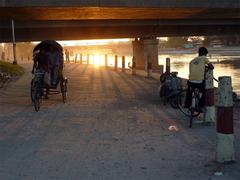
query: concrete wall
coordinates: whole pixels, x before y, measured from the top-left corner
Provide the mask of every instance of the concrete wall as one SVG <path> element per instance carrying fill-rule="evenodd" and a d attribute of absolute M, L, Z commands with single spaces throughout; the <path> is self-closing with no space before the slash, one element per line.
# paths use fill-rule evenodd
<path fill-rule="evenodd" d="M 240 8 L 240 0 L 183 0 L 129 0 L 77 0 L 43 0 L 0 0 L 0 7 L 21 7 L 42 6 L 50 6 L 54 7 L 63 6 L 74 6 L 79 7 L 83 6 L 87 7 L 92 6 L 99 7 L 97 6 L 108 7 L 196 7 L 217 8 Z"/>

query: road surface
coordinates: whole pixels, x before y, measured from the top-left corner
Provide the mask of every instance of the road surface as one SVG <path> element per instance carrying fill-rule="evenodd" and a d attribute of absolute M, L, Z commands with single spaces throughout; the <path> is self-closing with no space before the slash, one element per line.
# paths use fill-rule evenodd
<path fill-rule="evenodd" d="M 42 102 L 40 112 L 35 112 L 30 100 L 29 92 L 31 79 L 30 66 L 25 65 L 26 72 L 22 77 L 0 89 L 0 180 L 30 180 L 34 179 L 87 180 L 171 180 L 176 179 L 180 180 L 203 179 L 240 179 L 240 163 L 229 165 L 220 165 L 215 163 L 215 149 L 216 137 L 215 126 L 209 127 L 202 126 L 199 122 L 201 118 L 195 121 L 193 128 L 189 130 L 187 118 L 181 112 L 161 103 L 158 96 L 158 82 L 153 79 L 148 79 L 139 75 L 133 76 L 127 73 L 116 72 L 110 69 L 96 67 L 91 65 L 67 64 L 65 73 L 69 80 L 68 89 L 68 102 L 64 105 L 61 100 L 61 95 L 51 95 L 49 99 Z M 239 135 L 239 114 L 235 114 L 235 127 L 236 160 L 239 161 L 240 140 Z M 214 175 L 215 172 L 222 172 L 221 176 Z"/>

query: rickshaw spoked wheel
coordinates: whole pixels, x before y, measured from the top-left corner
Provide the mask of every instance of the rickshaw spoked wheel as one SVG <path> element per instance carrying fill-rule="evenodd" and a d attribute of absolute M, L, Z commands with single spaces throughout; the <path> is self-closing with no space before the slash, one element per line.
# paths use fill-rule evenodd
<path fill-rule="evenodd" d="M 63 78 L 61 81 L 61 87 L 62 99 L 63 103 L 66 103 L 67 95 L 67 78 Z"/>
<path fill-rule="evenodd" d="M 41 86 L 39 81 L 34 82 L 34 80 L 32 80 L 31 83 L 31 99 L 34 105 L 35 111 L 38 112 L 40 108 L 41 98 L 41 89 L 40 85 Z"/>

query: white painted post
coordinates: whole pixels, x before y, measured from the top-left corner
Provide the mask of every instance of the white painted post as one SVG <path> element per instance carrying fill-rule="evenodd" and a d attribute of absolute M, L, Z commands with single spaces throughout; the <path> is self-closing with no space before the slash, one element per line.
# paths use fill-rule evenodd
<path fill-rule="evenodd" d="M 115 61 L 114 70 L 117 71 L 118 69 L 118 57 L 119 56 L 115 55 Z"/>
<path fill-rule="evenodd" d="M 213 70 L 211 70 L 209 69 L 206 73 L 205 82 L 205 86 L 204 103 L 205 107 L 204 120 L 203 124 L 206 125 L 213 125 L 215 122 L 215 114 L 214 97 L 214 93 L 213 76 Z"/>
<path fill-rule="evenodd" d="M 152 64 L 153 63 L 149 62 L 147 64 L 147 76 L 148 78 L 152 78 Z"/>
<path fill-rule="evenodd" d="M 122 72 L 125 72 L 125 56 L 122 56 Z"/>
<path fill-rule="evenodd" d="M 170 58 L 166 58 L 166 73 L 169 74 L 170 74 Z"/>
<path fill-rule="evenodd" d="M 106 53 L 105 55 L 105 67 L 109 66 L 108 65 L 108 57 Z"/>
<path fill-rule="evenodd" d="M 136 75 L 136 61 L 134 56 L 132 59 L 132 75 Z"/>
<path fill-rule="evenodd" d="M 218 95 L 217 108 L 217 148 L 216 157 L 218 162 L 223 163 L 230 163 L 235 161 L 234 143 L 233 124 L 233 107 L 232 90 L 232 86 L 231 77 L 227 76 L 222 76 L 224 77 L 219 77 Z"/>

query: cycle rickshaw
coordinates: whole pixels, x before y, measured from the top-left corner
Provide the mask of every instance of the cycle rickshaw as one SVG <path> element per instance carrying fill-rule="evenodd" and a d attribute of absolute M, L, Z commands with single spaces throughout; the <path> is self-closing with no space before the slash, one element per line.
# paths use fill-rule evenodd
<path fill-rule="evenodd" d="M 55 94 L 62 93 L 62 100 L 64 104 L 66 102 L 67 94 L 67 78 L 63 76 L 63 68 L 64 64 L 63 57 L 63 49 L 61 45 L 55 41 L 51 40 L 46 40 L 41 42 L 34 48 L 33 53 L 33 67 L 32 71 L 33 77 L 31 81 L 31 99 L 34 105 L 35 111 L 39 111 L 40 107 L 43 97 L 47 99 L 49 94 Z M 60 90 L 58 90 L 58 85 L 60 85 Z"/>

